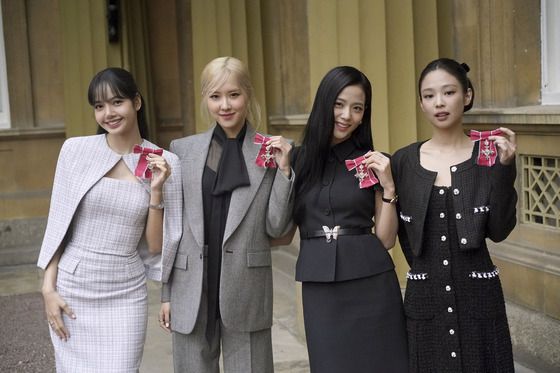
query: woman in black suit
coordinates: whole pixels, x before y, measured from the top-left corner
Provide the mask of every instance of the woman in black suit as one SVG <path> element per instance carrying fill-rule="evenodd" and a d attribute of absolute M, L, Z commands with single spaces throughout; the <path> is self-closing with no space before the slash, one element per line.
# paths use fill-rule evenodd
<path fill-rule="evenodd" d="M 309 119 L 304 131 L 302 146 L 294 150 L 292 161 L 295 172 L 299 175 L 295 182 L 296 198 L 293 217 L 299 227 L 301 240 L 300 251 L 296 268 L 296 280 L 302 282 L 303 309 L 311 372 L 408 372 L 407 343 L 401 293 L 393 263 L 388 251 L 395 243 L 398 226 L 395 204 L 397 199 L 388 156 L 373 150 L 371 127 L 371 85 L 366 76 L 354 67 L 340 66 L 329 71 L 320 83 Z"/>

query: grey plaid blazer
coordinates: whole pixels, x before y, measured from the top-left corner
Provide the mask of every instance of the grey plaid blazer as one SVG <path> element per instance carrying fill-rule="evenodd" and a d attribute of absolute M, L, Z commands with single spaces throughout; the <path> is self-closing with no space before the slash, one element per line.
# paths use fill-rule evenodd
<path fill-rule="evenodd" d="M 108 146 L 104 134 L 84 137 L 75 137 L 66 140 L 60 152 L 55 175 L 47 225 L 38 261 L 38 266 L 45 269 L 55 252 L 62 244 L 76 210 L 83 197 L 95 183 L 103 177 L 122 157 L 133 174 L 141 154 L 131 154 L 122 156 L 112 151 Z M 138 245 L 139 254 L 144 262 L 147 276 L 153 280 L 167 281 L 170 272 L 181 235 L 182 215 L 182 207 L 180 163 L 176 155 L 164 150 L 163 155 L 172 169 L 171 174 L 164 184 L 163 195 L 165 203 L 164 216 L 163 246 L 162 253 L 154 255 L 149 254 L 144 236 L 140 241 Z M 149 194 L 151 179 L 140 179 Z M 159 147 L 144 139 L 142 146 L 155 149 Z"/>
<path fill-rule="evenodd" d="M 291 229 L 291 216 L 293 205 L 293 183 L 295 176 L 292 169 L 291 179 L 287 179 L 277 168 L 262 168 L 254 164 L 261 145 L 254 144 L 255 130 L 248 126 L 242 147 L 251 185 L 236 189 L 232 194 L 224 235 L 219 299 L 221 318 L 225 326 L 235 331 L 248 332 L 270 328 L 272 324 L 272 273 L 269 237 L 281 237 Z M 170 279 L 162 288 L 162 302 L 171 302 L 171 315 L 173 330 L 185 334 L 190 334 L 194 328 L 200 308 L 203 282 L 205 253 L 202 190 L 202 177 L 213 132 L 213 128 L 208 132 L 172 141 L 170 148 L 181 160 L 183 182 L 184 206 L 183 233 Z"/>

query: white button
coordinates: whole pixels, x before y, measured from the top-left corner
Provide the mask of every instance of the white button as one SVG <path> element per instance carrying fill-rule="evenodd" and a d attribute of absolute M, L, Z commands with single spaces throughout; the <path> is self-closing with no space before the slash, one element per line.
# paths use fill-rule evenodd
<path fill-rule="evenodd" d="M 441 239 L 441 241 L 444 241 L 442 242 L 446 241 L 446 236 L 442 236 Z"/>
<path fill-rule="evenodd" d="M 452 313 L 453 311 L 452 307 L 448 307 L 448 313 Z"/>
<path fill-rule="evenodd" d="M 456 219 L 459 220 L 462 218 L 462 215 L 459 213 L 456 214 Z"/>
<path fill-rule="evenodd" d="M 449 332 L 450 335 L 454 335 L 454 333 L 455 333 L 453 329 L 450 329 Z"/>
<path fill-rule="evenodd" d="M 451 288 L 449 285 L 445 287 L 445 290 L 449 292 L 450 290 L 451 292 Z"/>
<path fill-rule="evenodd" d="M 453 191 L 454 195 L 458 195 L 460 193 L 458 189 L 454 189 Z"/>
<path fill-rule="evenodd" d="M 442 189 L 440 189 L 439 192 L 440 195 L 442 195 L 446 192 Z"/>
<path fill-rule="evenodd" d="M 445 218 L 445 213 L 441 212 L 443 213 L 440 213 L 440 218 Z"/>
<path fill-rule="evenodd" d="M 444 266 L 447 266 L 449 264 L 448 260 L 444 260 L 443 263 Z"/>
<path fill-rule="evenodd" d="M 463 244 L 463 245 L 467 244 L 467 239 L 466 238 L 462 238 L 461 240 L 461 244 Z"/>
<path fill-rule="evenodd" d="M 455 352 L 452 352 L 451 355 L 451 357 L 455 358 L 457 355 Z"/>
<path fill-rule="evenodd" d="M 457 171 L 457 167 L 456 166 L 452 166 L 451 169 L 452 172 L 456 172 Z"/>

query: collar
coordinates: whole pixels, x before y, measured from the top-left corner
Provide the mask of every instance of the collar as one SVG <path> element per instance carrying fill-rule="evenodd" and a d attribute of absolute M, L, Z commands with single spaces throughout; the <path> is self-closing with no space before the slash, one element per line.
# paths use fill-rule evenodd
<path fill-rule="evenodd" d="M 341 143 L 331 147 L 331 150 L 337 158 L 339 162 L 343 162 L 347 159 L 348 159 L 351 153 L 356 150 L 356 146 L 352 140 L 351 138 L 350 138 Z"/>

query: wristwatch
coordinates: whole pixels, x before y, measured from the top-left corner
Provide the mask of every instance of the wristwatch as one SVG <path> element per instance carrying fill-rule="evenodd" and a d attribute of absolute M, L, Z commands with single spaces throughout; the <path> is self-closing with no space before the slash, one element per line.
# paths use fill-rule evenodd
<path fill-rule="evenodd" d="M 386 198 L 382 195 L 382 201 L 387 203 L 396 204 L 398 200 L 398 195 L 396 195 L 390 199 Z"/>

